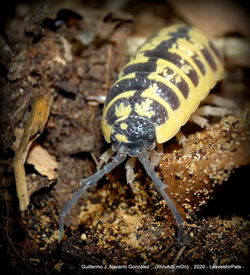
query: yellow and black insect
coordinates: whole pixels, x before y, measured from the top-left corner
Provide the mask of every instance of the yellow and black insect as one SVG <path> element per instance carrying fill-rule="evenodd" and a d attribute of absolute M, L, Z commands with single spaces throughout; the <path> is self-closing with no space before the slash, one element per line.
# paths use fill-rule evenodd
<path fill-rule="evenodd" d="M 81 180 L 85 184 L 73 197 L 64 208 L 60 216 L 59 241 L 62 237 L 65 216 L 80 197 L 96 184 L 106 173 L 110 173 L 114 168 L 125 160 L 127 156 L 132 157 L 138 157 L 144 168 L 153 181 L 160 195 L 164 198 L 174 217 L 179 228 L 178 241 L 182 242 L 183 220 L 175 205 L 168 195 L 165 190 L 166 186 L 156 174 L 149 158 L 149 152 L 154 149 L 157 143 L 161 144 L 171 139 L 189 119 L 200 103 L 223 75 L 223 68 L 219 52 L 209 40 L 198 30 L 189 26 L 178 24 L 161 30 L 155 35 L 150 37 L 138 50 L 121 71 L 117 80 L 111 88 L 107 96 L 104 107 L 102 121 L 102 128 L 104 136 L 107 142 L 112 143 L 112 150 L 117 152 L 116 156 L 100 170 L 88 178 Z"/>

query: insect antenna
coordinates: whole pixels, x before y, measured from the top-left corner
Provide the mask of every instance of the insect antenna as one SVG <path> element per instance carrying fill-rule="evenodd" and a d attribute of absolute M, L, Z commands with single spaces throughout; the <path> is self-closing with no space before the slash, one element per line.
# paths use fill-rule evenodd
<path fill-rule="evenodd" d="M 96 186 L 97 182 L 106 174 L 111 172 L 114 168 L 124 161 L 127 156 L 127 154 L 122 152 L 118 150 L 117 155 L 113 157 L 111 162 L 107 164 L 100 170 L 91 176 L 85 179 L 82 179 L 81 182 L 84 183 L 84 186 L 78 190 L 64 207 L 61 213 L 60 212 L 59 225 L 59 233 L 58 242 L 60 242 L 63 236 L 64 228 L 64 219 L 65 217 L 73 206 L 84 193 L 86 195 L 88 191 Z"/>
<path fill-rule="evenodd" d="M 180 244 L 184 242 L 183 237 L 183 220 L 180 213 L 176 207 L 174 203 L 168 195 L 165 190 L 166 186 L 157 175 L 149 159 L 149 153 L 146 151 L 142 151 L 138 156 L 139 159 L 147 173 L 150 177 L 154 183 L 158 192 L 163 198 L 166 202 L 174 217 L 178 226 L 178 233 L 177 240 L 179 244 Z"/>

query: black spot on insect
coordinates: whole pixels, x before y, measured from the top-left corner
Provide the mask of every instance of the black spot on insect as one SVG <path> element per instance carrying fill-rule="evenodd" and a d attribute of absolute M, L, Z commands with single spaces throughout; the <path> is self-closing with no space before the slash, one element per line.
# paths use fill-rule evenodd
<path fill-rule="evenodd" d="M 199 69 L 202 74 L 203 75 L 207 74 L 206 73 L 206 70 L 204 65 L 199 59 L 197 54 L 195 54 L 192 58 L 192 59 Z"/>
<path fill-rule="evenodd" d="M 156 65 L 155 61 L 150 61 L 150 60 L 144 63 L 138 63 L 132 64 L 126 67 L 123 71 L 123 75 L 126 75 L 130 73 L 137 72 L 155 72 L 156 70 L 157 65 Z"/>
<path fill-rule="evenodd" d="M 216 71 L 217 67 L 215 62 L 211 54 L 207 48 L 203 48 L 201 51 L 203 55 L 212 69 L 212 70 Z"/>
<path fill-rule="evenodd" d="M 218 49 L 217 49 L 211 41 L 209 41 L 209 46 L 213 52 L 218 58 L 220 60 L 222 60 L 222 56 Z"/>
<path fill-rule="evenodd" d="M 170 33 L 171 37 L 172 37 L 176 39 L 180 38 L 184 38 L 189 40 L 190 36 L 189 35 L 189 31 L 193 28 L 190 26 L 182 26 L 178 28 L 177 31 L 173 32 Z"/>
<path fill-rule="evenodd" d="M 186 99 L 187 99 L 189 92 L 189 88 L 186 82 L 185 82 L 183 78 L 180 78 L 182 79 L 178 82 L 176 83 L 175 81 L 174 83 L 176 86 L 180 91 Z"/>

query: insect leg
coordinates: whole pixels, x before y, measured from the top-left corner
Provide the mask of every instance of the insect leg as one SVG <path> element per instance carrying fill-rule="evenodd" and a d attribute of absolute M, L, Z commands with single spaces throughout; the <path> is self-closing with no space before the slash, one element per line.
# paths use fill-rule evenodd
<path fill-rule="evenodd" d="M 183 235 L 183 220 L 181 215 L 174 203 L 165 191 L 166 186 L 157 175 L 154 170 L 149 160 L 149 153 L 144 151 L 138 155 L 138 157 L 143 166 L 147 173 L 151 178 L 155 185 L 159 193 L 163 198 L 166 202 L 172 213 L 175 219 L 178 226 L 178 234 L 177 239 L 178 243 L 182 243 L 184 242 Z"/>
<path fill-rule="evenodd" d="M 204 103 L 211 104 L 220 107 L 225 107 L 223 108 L 233 109 L 238 107 L 237 104 L 236 104 L 231 100 L 214 94 L 210 94 L 201 102 Z"/>
<path fill-rule="evenodd" d="M 132 157 L 128 159 L 125 165 L 126 173 L 126 175 L 127 183 L 130 184 L 131 187 L 134 192 L 135 189 L 135 185 L 134 187 L 133 181 L 135 177 L 134 170 L 136 159 L 135 157 Z"/>
<path fill-rule="evenodd" d="M 123 153 L 118 151 L 116 156 L 114 157 L 113 158 L 111 162 L 105 165 L 102 169 L 98 171 L 93 175 L 85 179 L 80 180 L 85 184 L 85 185 L 77 191 L 63 209 L 60 215 L 59 222 L 59 233 L 58 242 L 60 242 L 62 238 L 64 229 L 64 219 L 65 217 L 73 206 L 78 200 L 81 196 L 87 193 L 91 189 L 95 187 L 97 183 L 105 174 L 109 173 L 117 166 L 124 161 L 127 155 Z"/>
<path fill-rule="evenodd" d="M 239 112 L 238 109 L 230 109 L 222 107 L 215 107 L 208 105 L 200 107 L 195 111 L 196 116 L 197 115 L 202 116 L 217 116 L 222 117 L 226 115 L 233 114 L 237 114 Z"/>
<path fill-rule="evenodd" d="M 158 166 L 163 154 L 163 144 L 157 143 L 157 144 L 156 150 L 151 150 L 150 153 L 149 157 L 150 157 L 151 164 L 155 167 L 157 167 Z"/>
<path fill-rule="evenodd" d="M 187 139 L 185 135 L 181 132 L 181 130 L 179 130 L 179 131 L 176 135 L 176 138 L 180 146 L 181 145 L 183 148 L 184 150 L 187 146 Z"/>
<path fill-rule="evenodd" d="M 107 163 L 112 156 L 113 156 L 115 152 L 111 149 L 113 148 L 110 148 L 107 150 L 100 156 L 99 161 L 97 165 L 97 170 L 100 170 L 104 163 Z"/>
<path fill-rule="evenodd" d="M 211 126 L 210 125 L 208 121 L 209 120 L 195 113 L 193 114 L 192 114 L 189 120 L 192 122 L 196 123 L 198 125 L 202 128 L 207 127 Z"/>

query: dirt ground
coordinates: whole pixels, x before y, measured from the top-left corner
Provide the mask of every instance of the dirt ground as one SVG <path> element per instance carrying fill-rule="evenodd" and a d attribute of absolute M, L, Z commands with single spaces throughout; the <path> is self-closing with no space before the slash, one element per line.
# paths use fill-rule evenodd
<path fill-rule="evenodd" d="M 236 271 L 249 272 L 249 247 L 250 235 L 248 179 L 248 171 L 250 163 L 250 103 L 249 98 L 250 42 L 249 18 L 243 1 L 133 1 L 129 0 L 111 1 L 65 1 L 12 1 L 5 8 L 1 16 L 0 77 L 1 89 L 0 162 L 1 190 L 0 255 L 1 267 L 18 274 L 32 274 L 36 273 L 51 274 L 78 274 L 89 271 L 96 273 L 120 271 L 134 273 L 160 274 L 164 273 L 193 274 L 194 270 L 210 273 Z M 104 141 L 101 130 L 102 102 L 120 70 L 137 47 L 148 36 L 161 28 L 179 22 L 183 22 L 198 27 L 211 38 L 223 54 L 225 63 L 225 77 L 212 92 L 234 101 L 238 108 L 237 113 L 219 118 L 209 118 L 211 127 L 203 129 L 189 122 L 182 129 L 187 139 L 185 149 L 174 139 L 164 144 L 164 153 L 156 170 L 161 179 L 168 185 L 168 191 L 185 220 L 186 245 L 179 245 L 176 240 L 177 227 L 169 210 L 157 193 L 152 183 L 138 161 L 136 165 L 133 191 L 126 182 L 125 163 L 119 166 L 98 183 L 98 187 L 85 198 L 81 198 L 66 217 L 64 235 L 61 243 L 57 243 L 59 214 L 66 203 L 81 186 L 80 180 L 95 173 L 98 157 L 111 146 Z M 27 211 L 20 211 L 16 191 L 13 163 L 19 144 L 25 144 L 25 137 L 30 146 L 25 159 L 25 169 L 29 203 Z M 41 112 L 35 116 L 36 108 L 42 102 Z M 43 119 L 42 112 L 47 112 L 48 119 Z"/>

